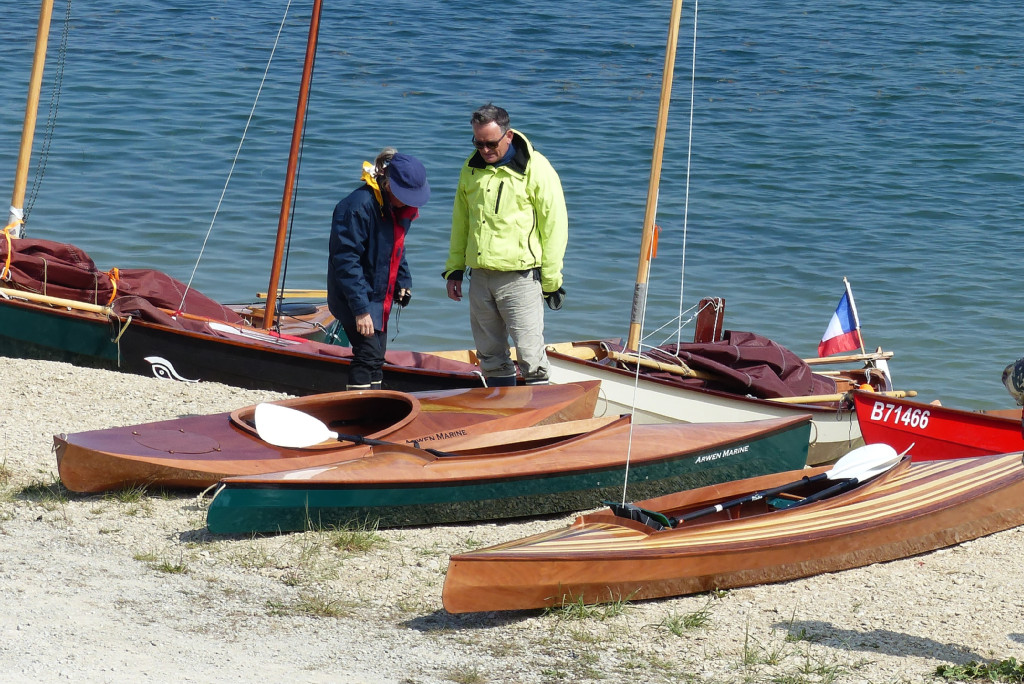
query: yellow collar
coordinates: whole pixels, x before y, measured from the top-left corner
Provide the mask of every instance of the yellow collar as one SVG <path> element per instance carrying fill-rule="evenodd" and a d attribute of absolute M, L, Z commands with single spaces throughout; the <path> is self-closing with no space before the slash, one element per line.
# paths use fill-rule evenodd
<path fill-rule="evenodd" d="M 377 178 L 373 175 L 374 165 L 367 161 L 363 161 L 361 179 L 373 189 L 375 197 L 382 210 L 384 205 L 383 200 L 382 193 L 378 183 Z"/>

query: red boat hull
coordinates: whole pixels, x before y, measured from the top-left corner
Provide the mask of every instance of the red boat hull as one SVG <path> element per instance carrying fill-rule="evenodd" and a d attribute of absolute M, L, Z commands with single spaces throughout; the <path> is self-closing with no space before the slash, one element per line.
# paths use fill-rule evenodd
<path fill-rule="evenodd" d="M 881 397 L 869 392 L 855 391 L 853 395 L 859 424 L 865 443 L 886 443 L 901 452 L 912 446 L 911 454 L 914 461 L 955 459 L 1012 452 L 1024 450 L 1020 410 L 1015 411 L 1016 417 L 1006 417 L 1007 411 L 998 416 L 949 408 L 889 397 Z"/>

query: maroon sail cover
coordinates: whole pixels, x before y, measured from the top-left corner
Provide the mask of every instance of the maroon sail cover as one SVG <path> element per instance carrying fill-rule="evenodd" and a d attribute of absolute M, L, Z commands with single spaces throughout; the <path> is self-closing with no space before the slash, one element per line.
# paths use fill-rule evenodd
<path fill-rule="evenodd" d="M 248 327 L 237 313 L 193 289 L 186 290 L 185 284 L 159 271 L 148 269 L 118 269 L 116 284 L 111 272 L 101 271 L 85 251 L 70 244 L 29 238 L 7 240 L 0 236 L 0 287 L 109 307 L 117 314 L 180 330 L 187 330 L 225 339 L 245 339 L 246 343 L 278 347 L 282 344 L 301 345 L 302 351 L 318 355 L 352 358 L 351 348 L 267 333 L 265 341 L 244 331 L 219 330 L 211 327 L 207 321 L 221 322 L 241 327 Z M 473 373 L 479 371 L 475 365 L 428 354 L 408 351 L 387 351 L 385 362 L 391 365 L 449 372 Z M 207 320 L 185 317 L 178 312 Z"/>
<path fill-rule="evenodd" d="M 23 238 L 10 241 L 12 254 L 8 255 L 9 247 L 7 240 L 0 240 L 0 262 L 8 268 L 3 284 L 10 288 L 102 306 L 110 306 L 115 312 L 179 328 L 190 328 L 187 319 L 172 318 L 170 314 L 178 311 L 228 323 L 239 324 L 243 321 L 238 314 L 193 289 L 187 289 L 183 283 L 159 271 L 148 269 L 118 269 L 116 282 L 111 272 L 99 270 L 86 252 L 70 244 L 38 239 Z"/>
<path fill-rule="evenodd" d="M 832 394 L 837 390 L 833 379 L 813 373 L 809 365 L 793 352 L 769 339 L 751 332 L 725 331 L 723 338 L 717 342 L 669 344 L 644 353 L 648 358 L 667 364 L 677 364 L 680 360 L 693 370 L 708 371 L 716 376 L 715 381 L 686 378 L 664 372 L 644 370 L 645 376 L 662 378 L 673 382 L 765 398 Z M 621 345 L 607 345 L 621 351 Z"/>

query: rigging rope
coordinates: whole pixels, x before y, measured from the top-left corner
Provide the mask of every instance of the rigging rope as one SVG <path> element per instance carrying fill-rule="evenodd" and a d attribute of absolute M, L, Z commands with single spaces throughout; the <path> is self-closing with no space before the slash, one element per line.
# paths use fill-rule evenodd
<path fill-rule="evenodd" d="M 249 115 L 247 120 L 227 177 L 219 199 L 192 272 L 184 290 L 181 302 L 178 308 L 179 312 L 183 309 L 187 293 L 190 289 L 209 240 L 217 217 L 223 202 L 249 128 L 253 118 L 261 94 L 263 89 L 286 23 L 292 0 L 288 0 L 268 61 Z"/>
<path fill-rule="evenodd" d="M 24 205 L 22 219 L 26 222 L 39 192 L 44 175 L 49 152 L 53 140 L 60 100 L 70 27 L 71 9 L 71 0 L 67 0 L 64 19 L 50 99 L 48 116 L 42 137 L 41 149 L 32 186 Z"/>
<path fill-rule="evenodd" d="M 697 29 L 697 18 L 698 2 L 695 0 L 693 24 L 693 54 L 691 68 L 690 117 L 686 177 L 686 198 L 684 206 L 683 251 L 683 269 L 685 269 L 685 253 L 689 188 L 690 184 L 690 162 L 692 146 L 693 117 L 694 105 Z M 644 335 L 649 287 L 643 287 L 640 307 L 640 338 L 637 344 L 637 356 L 643 356 L 644 340 L 654 333 Z M 622 493 L 622 504 L 626 503 L 631 455 L 635 422 L 631 420 L 628 441 Z M 641 373 L 641 366 L 638 362 L 634 371 L 633 397 L 631 404 L 634 416 L 639 392 L 639 381 Z M 647 258 L 643 282 L 649 282 L 652 259 Z M 682 305 L 683 290 L 681 281 L 680 292 L 679 314 L 675 320 L 680 321 L 683 315 Z M 682 326 L 677 326 L 676 335 L 678 341 Z M 650 344 L 645 346 L 652 348 Z"/>
<path fill-rule="evenodd" d="M 677 320 L 682 318 L 684 294 L 684 282 L 688 219 L 688 208 L 690 185 L 690 174 L 692 154 L 692 146 L 694 111 L 697 32 L 697 12 L 699 0 L 694 1 L 693 33 L 691 67 L 690 110 L 689 116 L 687 158 L 686 164 L 684 205 L 683 216 L 683 239 L 680 278 L 679 312 Z M 676 341 L 677 345 L 681 343 L 681 326 L 677 328 Z"/>

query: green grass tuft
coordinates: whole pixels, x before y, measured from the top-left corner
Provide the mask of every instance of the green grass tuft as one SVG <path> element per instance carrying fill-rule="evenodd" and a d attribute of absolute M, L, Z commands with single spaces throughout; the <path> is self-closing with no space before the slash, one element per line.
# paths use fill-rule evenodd
<path fill-rule="evenodd" d="M 121 503 L 139 503 L 147 496 L 147 488 L 143 485 L 135 485 L 137 486 L 127 487 L 109 492 L 105 493 L 103 498 L 108 501 L 115 501 Z"/>
<path fill-rule="evenodd" d="M 569 620 L 583 620 L 590 619 L 605 620 L 624 614 L 629 607 L 629 601 L 632 595 L 622 598 L 609 595 L 609 601 L 598 603 L 586 603 L 582 596 L 575 598 L 569 595 L 564 595 L 559 605 L 545 608 L 543 613 L 546 617 L 550 615 Z"/>
<path fill-rule="evenodd" d="M 365 553 L 386 545 L 386 540 L 378 534 L 378 522 L 374 520 L 361 523 L 354 523 L 339 527 L 333 527 L 328 530 L 331 546 L 338 550 L 351 553 Z"/>
<path fill-rule="evenodd" d="M 659 626 L 677 636 L 681 636 L 687 631 L 706 627 L 710 625 L 711 621 L 711 613 L 710 602 L 699 610 L 681 615 L 673 613 L 663 619 Z"/>
<path fill-rule="evenodd" d="M 1024 663 L 1019 663 L 1013 657 L 999 661 L 982 662 L 972 661 L 962 665 L 943 665 L 936 668 L 935 675 L 949 680 L 962 681 L 982 680 L 994 682 L 1019 683 L 1024 682 Z"/>

